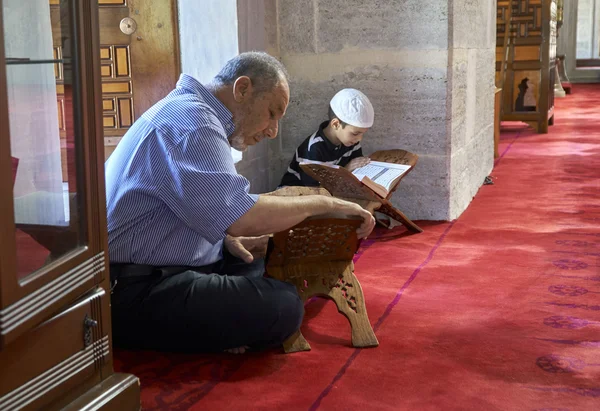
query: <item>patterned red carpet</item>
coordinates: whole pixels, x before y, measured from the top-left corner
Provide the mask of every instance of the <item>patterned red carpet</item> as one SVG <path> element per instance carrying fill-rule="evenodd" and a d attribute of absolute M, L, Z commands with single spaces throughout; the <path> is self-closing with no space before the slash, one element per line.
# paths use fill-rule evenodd
<path fill-rule="evenodd" d="M 492 174 L 495 185 L 483 186 L 466 212 L 454 223 L 423 223 L 424 234 L 403 236 L 403 229 L 376 232 L 378 239 L 365 244 L 355 268 L 365 293 L 369 315 L 381 345 L 375 349 L 355 350 L 350 345 L 350 329 L 346 319 L 337 313 L 333 303 L 318 300 L 308 305 L 302 332 L 313 347 L 311 352 L 286 355 L 276 352 L 238 356 L 175 355 L 144 352 L 116 352 L 116 369 L 136 374 L 141 380 L 143 409 L 148 410 L 305 410 L 309 409 L 418 410 L 600 410 L 600 86 L 578 86 L 568 98 L 557 100 L 556 121 L 548 135 L 537 135 L 519 125 L 508 125 L 501 138 L 501 155 Z"/>

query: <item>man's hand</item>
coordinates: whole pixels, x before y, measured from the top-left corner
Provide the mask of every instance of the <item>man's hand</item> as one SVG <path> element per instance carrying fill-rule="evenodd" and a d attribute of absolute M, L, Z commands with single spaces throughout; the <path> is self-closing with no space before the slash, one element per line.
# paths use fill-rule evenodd
<path fill-rule="evenodd" d="M 234 237 L 227 235 L 224 240 L 224 244 L 227 249 L 232 255 L 241 259 L 246 263 L 250 263 L 254 261 L 254 258 L 263 258 L 266 254 L 269 236 L 267 235 L 256 237 Z"/>
<path fill-rule="evenodd" d="M 368 157 L 357 157 L 349 162 L 346 166 L 346 170 L 347 169 L 352 172 L 356 169 L 367 165 L 372 160 Z"/>
<path fill-rule="evenodd" d="M 334 203 L 334 213 L 341 213 L 347 216 L 357 216 L 363 219 L 361 226 L 357 230 L 357 235 L 359 239 L 367 238 L 372 231 L 375 225 L 375 220 L 372 214 L 357 204 L 335 198 L 330 198 Z"/>

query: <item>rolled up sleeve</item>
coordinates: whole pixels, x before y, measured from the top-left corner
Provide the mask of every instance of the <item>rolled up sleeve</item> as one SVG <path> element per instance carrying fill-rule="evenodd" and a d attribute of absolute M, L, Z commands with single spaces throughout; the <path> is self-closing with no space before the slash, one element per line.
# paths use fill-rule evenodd
<path fill-rule="evenodd" d="M 230 147 L 223 133 L 213 127 L 205 126 L 188 135 L 176 146 L 168 151 L 168 170 L 161 184 L 161 198 L 179 219 L 214 245 L 225 237 L 227 229 L 256 203 L 258 196 L 249 194 L 249 181 L 237 173 L 231 154 Z"/>

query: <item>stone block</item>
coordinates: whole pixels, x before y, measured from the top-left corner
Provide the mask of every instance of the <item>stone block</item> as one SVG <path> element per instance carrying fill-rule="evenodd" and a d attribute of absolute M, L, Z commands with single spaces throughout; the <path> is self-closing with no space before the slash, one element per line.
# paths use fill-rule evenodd
<path fill-rule="evenodd" d="M 447 155 L 447 130 L 443 123 L 434 125 L 412 126 L 400 122 L 394 125 L 391 121 L 390 124 L 382 124 L 375 127 L 365 135 L 362 144 L 364 153 L 371 153 L 378 150 L 393 149 L 403 149 L 419 155 Z"/>
<path fill-rule="evenodd" d="M 494 103 L 495 81 L 495 49 L 477 49 L 476 72 L 476 104 L 477 114 L 475 124 L 475 133 L 487 127 L 494 122 Z"/>
<path fill-rule="evenodd" d="M 488 1 L 470 0 L 453 0 L 451 12 L 453 17 L 450 21 L 452 34 L 452 47 L 465 49 L 476 48 L 486 48 L 490 46 L 490 28 L 493 27 L 495 33 L 496 21 L 495 14 L 491 14 L 490 7 L 492 2 Z"/>
<path fill-rule="evenodd" d="M 281 122 L 280 142 L 283 152 L 286 156 L 293 152 L 296 148 L 309 134 L 313 133 L 321 122 L 327 119 L 327 113 L 329 102 L 338 89 L 331 83 L 320 83 L 300 82 L 292 81 L 290 85 L 291 91 L 291 99 L 285 116 Z"/>
<path fill-rule="evenodd" d="M 279 156 L 270 158 L 268 173 L 269 171 L 269 187 L 268 191 L 274 190 L 279 184 L 281 180 L 289 165 L 291 158 L 286 158 L 282 156 Z"/>
<path fill-rule="evenodd" d="M 441 70 L 423 69 L 396 69 L 387 70 L 385 76 L 390 80 L 382 82 L 374 81 L 362 84 L 358 82 L 362 90 L 369 95 L 375 109 L 376 116 L 374 125 L 365 138 L 365 147 L 371 151 L 390 148 L 402 148 L 420 155 L 426 154 L 433 155 L 445 155 L 447 150 L 447 120 L 448 114 L 446 108 L 446 72 Z"/>
<path fill-rule="evenodd" d="M 446 100 L 446 90 L 447 72 L 446 68 L 442 69 L 430 68 L 408 68 L 389 65 L 373 65 L 371 66 L 360 66 L 332 78 L 341 87 L 352 87 L 360 89 L 371 89 L 371 93 L 395 96 L 404 100 Z"/>
<path fill-rule="evenodd" d="M 476 61 L 477 51 L 474 49 L 465 50 L 463 49 L 453 50 L 452 57 L 452 94 L 451 109 L 452 117 L 450 121 L 452 130 L 451 143 L 451 150 L 454 151 L 464 146 L 469 139 L 471 139 L 475 131 L 475 124 L 478 113 L 476 96 L 477 92 L 477 80 Z"/>
<path fill-rule="evenodd" d="M 413 171 L 403 179 L 398 189 L 391 199 L 392 203 L 399 207 L 409 218 L 414 219 L 439 220 L 447 220 L 449 211 L 448 206 L 449 202 L 448 157 L 444 156 L 420 156 L 419 160 Z"/>
<path fill-rule="evenodd" d="M 482 130 L 465 146 L 453 153 L 450 162 L 450 215 L 452 219 L 457 218 L 466 209 L 481 186 L 485 178 L 491 171 L 493 167 L 493 124 Z"/>
<path fill-rule="evenodd" d="M 474 149 L 472 152 L 472 161 L 475 165 L 475 169 L 485 177 L 492 171 L 494 164 L 494 159 L 493 155 L 494 147 L 494 124 L 492 123 L 481 130 L 475 141 Z"/>
<path fill-rule="evenodd" d="M 263 0 L 264 8 L 264 19 L 265 41 L 265 49 L 271 54 L 278 57 L 280 53 L 279 52 L 278 30 L 277 11 L 277 0 Z"/>
<path fill-rule="evenodd" d="M 449 195 L 447 187 L 442 189 L 429 189 L 425 187 L 404 187 L 401 185 L 391 199 L 392 204 L 402 211 L 408 217 L 412 220 L 421 220 L 444 221 L 449 220 L 449 212 L 448 207 L 449 199 Z"/>
<path fill-rule="evenodd" d="M 451 66 L 451 99 L 450 103 L 451 109 L 450 125 L 451 133 L 450 139 L 451 145 L 451 152 L 464 145 L 467 137 L 467 110 L 468 80 L 468 54 L 466 50 L 453 50 L 451 55 L 452 61 L 450 62 Z"/>
<path fill-rule="evenodd" d="M 453 152 L 462 148 L 478 135 L 481 130 L 493 124 L 494 98 L 494 70 L 495 53 L 493 49 L 459 49 L 453 51 L 452 56 L 452 113 L 451 124 L 452 130 L 451 143 Z"/>
<path fill-rule="evenodd" d="M 267 142 L 262 142 L 257 145 L 249 147 L 243 154 L 243 159 L 235 165 L 238 172 L 249 180 L 251 184 L 251 192 L 258 193 L 267 191 L 269 187 L 269 154 Z"/>
<path fill-rule="evenodd" d="M 466 106 L 465 110 L 466 120 L 465 140 L 468 141 L 477 133 L 477 128 L 476 124 L 478 115 L 477 96 L 478 79 L 477 78 L 477 49 L 467 49 L 467 79 L 466 102 Z"/>
<path fill-rule="evenodd" d="M 414 169 L 402 181 L 401 185 L 408 187 L 417 188 L 422 191 L 424 189 L 446 189 L 449 185 L 450 170 L 449 165 L 449 156 L 421 155 Z"/>
<path fill-rule="evenodd" d="M 462 150 L 453 156 L 451 161 L 452 167 L 450 193 L 449 215 L 453 219 L 457 218 L 468 206 L 472 200 L 474 194 L 472 194 L 473 189 L 477 190 L 482 185 L 483 180 L 476 179 L 477 175 L 471 174 L 471 164 L 468 155 L 468 150 Z"/>
<path fill-rule="evenodd" d="M 313 0 L 279 0 L 278 4 L 280 41 L 280 51 L 282 55 L 292 53 L 315 53 L 316 38 L 314 15 L 314 7 L 315 5 Z"/>
<path fill-rule="evenodd" d="M 448 2 L 441 2 L 437 0 L 395 0 L 381 1 L 345 0 L 316 0 L 318 13 L 318 52 L 336 52 L 348 47 L 387 49 L 448 49 Z"/>

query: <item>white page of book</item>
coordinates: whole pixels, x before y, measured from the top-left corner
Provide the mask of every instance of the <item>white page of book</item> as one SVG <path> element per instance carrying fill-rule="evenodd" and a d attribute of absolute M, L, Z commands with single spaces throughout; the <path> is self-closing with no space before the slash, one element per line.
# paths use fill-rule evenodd
<path fill-rule="evenodd" d="M 378 166 L 386 168 L 390 168 L 399 169 L 405 171 L 409 169 L 410 167 L 411 166 L 407 165 L 392 163 L 382 162 L 376 161 L 370 161 L 370 163 L 369 164 Z"/>
<path fill-rule="evenodd" d="M 388 190 L 391 188 L 390 186 L 394 180 L 406 172 L 411 166 L 377 162 L 370 162 L 369 164 L 353 171 L 353 174 L 360 180 L 367 177 L 376 183 L 382 185 Z"/>
<path fill-rule="evenodd" d="M 340 166 L 338 165 L 333 164 L 333 162 L 324 162 L 306 159 L 302 159 L 304 158 L 300 159 L 299 164 L 313 164 L 322 165 L 334 168 L 340 168 Z"/>

